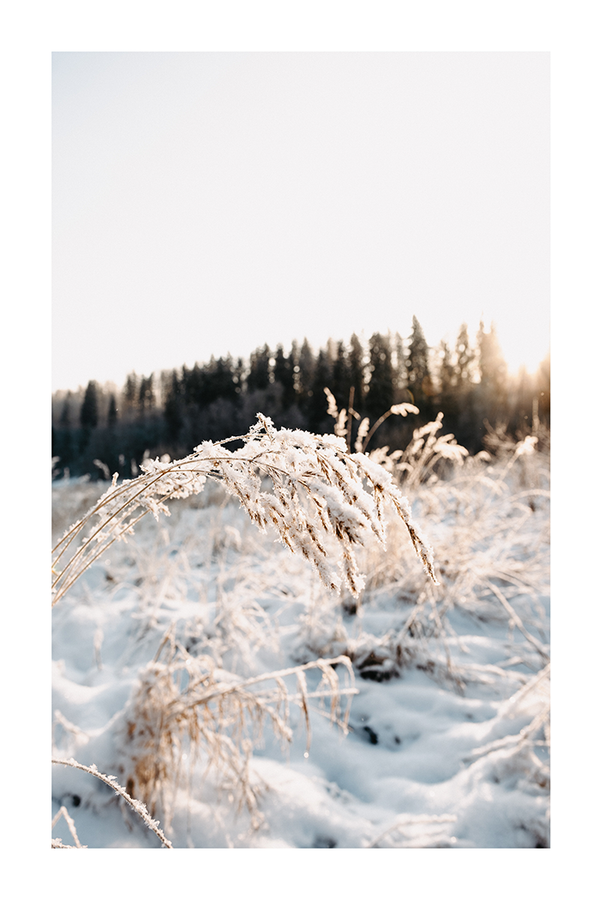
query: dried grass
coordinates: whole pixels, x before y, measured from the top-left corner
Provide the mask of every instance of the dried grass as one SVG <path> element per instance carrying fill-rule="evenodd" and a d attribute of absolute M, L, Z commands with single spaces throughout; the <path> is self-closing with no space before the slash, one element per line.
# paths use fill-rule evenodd
<path fill-rule="evenodd" d="M 126 709 L 122 737 L 122 771 L 128 792 L 143 801 L 153 814 L 159 809 L 168 826 L 180 783 L 186 773 L 189 783 L 194 766 L 201 763 L 204 779 L 212 773 L 220 790 L 235 802 L 238 812 L 247 807 L 254 828 L 262 822 L 258 807 L 259 790 L 252 779 L 249 766 L 253 748 L 261 739 L 266 723 L 283 746 L 292 742 L 290 707 L 295 704 L 302 711 L 307 733 L 306 754 L 310 747 L 309 701 L 317 699 L 328 718 L 345 733 L 348 729 L 349 701 L 355 692 L 351 662 L 345 657 L 315 660 L 304 665 L 243 679 L 217 668 L 212 657 L 193 657 L 169 635 L 165 637 L 154 660 L 141 671 L 138 684 Z M 309 690 L 306 675 L 310 670 L 320 674 L 319 684 Z M 336 666 L 346 673 L 345 683 L 341 685 Z M 182 772 L 187 760 L 187 773 Z"/>

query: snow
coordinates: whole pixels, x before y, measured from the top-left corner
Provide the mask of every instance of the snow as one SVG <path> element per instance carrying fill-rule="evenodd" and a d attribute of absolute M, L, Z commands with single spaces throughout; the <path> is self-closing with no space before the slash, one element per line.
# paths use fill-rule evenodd
<path fill-rule="evenodd" d="M 440 576 L 450 597 L 443 630 L 434 628 L 438 607 L 417 621 L 422 630 L 429 620 L 432 629 L 411 642 L 406 635 L 407 619 L 417 609 L 429 610 L 427 596 L 406 558 L 413 550 L 394 530 L 388 531 L 388 549 L 366 547 L 367 588 L 357 607 L 327 592 L 309 563 L 277 541 L 274 532 L 260 533 L 243 511 L 218 489 L 172 504 L 169 520 L 139 522 L 134 536 L 114 546 L 75 583 L 53 612 L 53 659 L 54 757 L 69 758 L 113 776 L 125 787 L 124 725 L 142 670 L 153 660 L 168 629 L 194 659 L 206 655 L 233 681 L 348 652 L 354 655 L 357 693 L 352 699 L 347 735 L 311 703 L 309 752 L 303 711 L 291 703 L 292 744 L 283 749 L 267 723 L 254 745 L 248 777 L 258 796 L 257 810 L 237 809 L 233 792 L 214 770 L 203 771 L 202 759 L 193 767 L 191 748 L 182 746 L 177 790 L 165 809 L 149 810 L 176 848 L 338 849 L 367 848 L 541 848 L 550 846 L 547 720 L 548 585 L 547 509 L 541 502 L 506 528 L 507 491 L 486 494 L 485 506 L 496 522 L 471 533 L 471 572 Z M 83 845 L 89 848 L 160 848 L 160 841 L 106 785 L 81 771 L 53 766 L 53 816 L 65 805 Z M 441 485 L 437 495 L 411 497 L 414 515 L 441 562 L 452 568 L 452 546 L 460 558 L 455 521 Z M 482 595 L 483 578 L 474 585 L 472 571 L 496 565 L 507 566 L 530 568 L 536 577 L 510 593 L 512 619 L 490 591 Z M 96 486 L 76 481 L 54 486 L 57 532 L 89 506 Z M 72 845 L 66 819 L 58 820 L 52 836 Z M 398 637 L 403 630 L 411 652 L 399 658 Z M 310 669 L 306 674 L 307 691 L 314 690 L 319 679 Z M 516 625 L 524 620 L 541 653 Z M 457 585 L 465 587 L 464 602 L 451 593 Z M 357 671 L 358 659 L 374 659 L 370 666 Z M 374 580 L 377 567 L 390 577 Z M 432 509 L 444 510 L 428 522 Z"/>

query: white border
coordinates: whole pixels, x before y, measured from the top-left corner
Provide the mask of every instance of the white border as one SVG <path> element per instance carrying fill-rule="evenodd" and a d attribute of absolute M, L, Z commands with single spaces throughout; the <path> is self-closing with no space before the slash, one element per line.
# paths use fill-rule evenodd
<path fill-rule="evenodd" d="M 596 818 L 596 770 L 587 748 L 595 746 L 591 729 L 597 704 L 591 666 L 598 639 L 597 602 L 589 575 L 596 524 L 593 499 L 584 508 L 576 474 L 587 470 L 586 493 L 594 490 L 595 386 L 591 373 L 598 309 L 598 54 L 592 2 L 473 1 L 469 2 L 343 2 L 231 2 L 151 2 L 40 2 L 5 3 L 1 24 L 3 196 L 8 197 L 2 212 L 4 369 L 3 450 L 10 491 L 5 499 L 5 523 L 14 537 L 4 549 L 9 582 L 4 594 L 5 626 L 5 691 L 2 837 L 7 866 L 28 874 L 41 861 L 56 890 L 68 896 L 74 885 L 94 899 L 116 884 L 124 896 L 133 888 L 180 891 L 232 897 L 248 890 L 265 898 L 339 894 L 354 897 L 383 892 L 434 897 L 440 893 L 493 900 L 511 893 L 521 898 L 552 886 L 557 894 L 587 883 Z M 49 856 L 47 749 L 49 615 L 45 618 L 46 579 L 43 565 L 49 536 L 50 280 L 50 53 L 67 50 L 401 50 L 552 51 L 553 133 L 553 454 L 554 494 L 553 543 L 566 563 L 553 558 L 554 648 L 560 680 L 554 687 L 555 740 L 552 849 L 548 851 L 383 851 L 345 851 L 316 857 L 313 851 L 236 851 L 235 862 L 222 851 L 191 851 L 176 858 L 148 853 L 138 866 L 117 851 Z"/>

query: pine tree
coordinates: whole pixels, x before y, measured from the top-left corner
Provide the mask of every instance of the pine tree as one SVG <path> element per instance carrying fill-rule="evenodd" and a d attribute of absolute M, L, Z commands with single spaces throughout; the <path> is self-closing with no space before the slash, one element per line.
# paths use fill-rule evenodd
<path fill-rule="evenodd" d="M 436 400 L 437 407 L 435 411 L 441 411 L 444 416 L 444 426 L 455 435 L 458 431 L 464 439 L 464 430 L 459 429 L 458 424 L 462 414 L 466 413 L 467 408 L 463 397 L 463 404 L 462 409 L 457 380 L 456 355 L 451 350 L 447 341 L 441 340 L 437 354 L 438 364 L 436 370 L 438 389 Z"/>
<path fill-rule="evenodd" d="M 353 409 L 362 415 L 365 413 L 365 354 L 361 343 L 357 335 L 353 334 L 350 340 L 349 365 L 350 371 L 350 388 L 354 388 L 353 401 Z"/>
<path fill-rule="evenodd" d="M 485 332 L 483 323 L 481 321 L 477 336 L 479 356 L 479 366 L 480 382 L 478 386 L 477 397 L 478 413 L 482 420 L 486 417 L 493 426 L 508 416 L 506 389 L 506 382 L 507 368 L 499 343 L 494 323 L 492 323 L 489 332 Z"/>
<path fill-rule="evenodd" d="M 236 389 L 235 370 L 235 364 L 231 354 L 228 353 L 225 357 L 220 357 L 217 364 L 219 386 L 220 392 L 220 396 L 224 399 L 235 403 L 238 399 L 238 393 Z"/>
<path fill-rule="evenodd" d="M 201 402 L 203 406 L 207 406 L 220 399 L 234 402 L 237 398 L 236 385 L 234 381 L 233 366 L 233 361 L 230 355 L 216 359 L 212 355 L 208 365 L 202 369 L 202 383 Z"/>
<path fill-rule="evenodd" d="M 337 345 L 332 370 L 332 381 L 330 388 L 336 399 L 337 403 L 339 409 L 348 408 L 351 383 L 351 370 L 347 352 L 343 341 L 339 341 Z"/>
<path fill-rule="evenodd" d="M 281 385 L 282 392 L 281 399 L 283 410 L 287 410 L 293 403 L 295 398 L 294 379 L 294 366 L 293 351 L 287 357 L 284 351 L 283 347 L 280 343 L 276 350 L 273 373 L 275 383 Z"/>
<path fill-rule="evenodd" d="M 203 406 L 204 388 L 204 371 L 196 362 L 191 370 L 186 370 L 185 385 L 185 401 L 187 405 L 199 407 Z"/>
<path fill-rule="evenodd" d="M 168 433 L 167 439 L 171 441 L 176 442 L 183 423 L 183 397 L 182 382 L 178 377 L 176 370 L 172 370 L 171 381 L 167 391 L 163 414 L 167 425 Z"/>
<path fill-rule="evenodd" d="M 198 394 L 198 404 L 203 408 L 208 406 L 217 399 L 219 395 L 218 391 L 217 374 L 217 362 L 213 354 L 211 356 L 209 362 L 200 368 L 200 378 L 199 382 L 200 388 Z"/>
<path fill-rule="evenodd" d="M 123 404 L 126 411 L 131 412 L 137 408 L 139 392 L 137 376 L 135 372 L 131 372 L 127 377 L 123 392 Z"/>
<path fill-rule="evenodd" d="M 250 369 L 247 380 L 247 391 L 265 390 L 269 385 L 271 378 L 270 358 L 271 354 L 267 343 L 263 347 L 252 352 L 250 358 Z"/>
<path fill-rule="evenodd" d="M 296 385 L 299 405 L 303 411 L 307 411 L 312 393 L 312 387 L 315 368 L 315 360 L 312 349 L 307 339 L 304 338 L 298 357 L 298 368 Z"/>
<path fill-rule="evenodd" d="M 369 340 L 370 356 L 369 367 L 370 377 L 367 398 L 367 411 L 373 422 L 386 412 L 394 403 L 394 374 L 389 336 L 375 332 Z"/>
<path fill-rule="evenodd" d="M 117 421 L 118 413 L 115 395 L 112 393 L 110 394 L 107 421 L 109 429 L 113 429 Z"/>
<path fill-rule="evenodd" d="M 98 423 L 98 388 L 96 382 L 92 380 L 88 382 L 80 412 L 80 422 L 81 426 L 80 439 L 80 453 L 84 452 L 90 441 L 91 433 L 96 427 Z"/>
<path fill-rule="evenodd" d="M 417 406 L 427 415 L 429 405 L 428 400 L 432 393 L 432 387 L 429 366 L 429 349 L 421 326 L 417 318 L 413 315 L 412 324 L 412 331 L 410 339 L 408 357 L 406 361 L 407 377 L 407 386 L 412 395 Z"/>
<path fill-rule="evenodd" d="M 456 362 L 455 366 L 456 378 L 456 386 L 459 393 L 469 389 L 472 384 L 472 372 L 475 355 L 471 347 L 470 349 L 467 325 L 463 323 L 460 328 L 455 347 Z"/>
<path fill-rule="evenodd" d="M 153 408 L 154 404 L 153 373 L 148 378 L 142 376 L 139 383 L 138 404 L 138 409 L 142 415 Z"/>
<path fill-rule="evenodd" d="M 98 388 L 96 382 L 92 380 L 88 382 L 80 412 L 80 423 L 83 429 L 91 430 L 97 426 L 98 420 Z"/>

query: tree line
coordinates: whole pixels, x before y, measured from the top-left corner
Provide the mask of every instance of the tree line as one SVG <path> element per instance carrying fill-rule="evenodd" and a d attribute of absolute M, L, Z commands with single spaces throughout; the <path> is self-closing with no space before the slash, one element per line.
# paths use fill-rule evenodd
<path fill-rule="evenodd" d="M 360 416 L 368 416 L 372 424 L 395 403 L 410 402 L 419 408 L 420 414 L 409 418 L 389 417 L 377 432 L 371 445 L 402 449 L 410 439 L 413 430 L 443 412 L 445 432 L 450 432 L 473 453 L 481 450 L 489 427 L 500 426 L 510 435 L 519 436 L 541 426 L 549 427 L 550 403 L 549 357 L 533 376 L 524 369 L 510 378 L 493 324 L 487 332 L 482 323 L 473 342 L 462 324 L 453 347 L 444 341 L 435 348 L 429 347 L 418 319 L 413 317 L 411 335 L 405 340 L 397 333 L 374 333 L 364 346 L 355 333 L 348 342 L 331 340 L 316 353 L 307 340 L 293 343 L 288 353 L 281 344 L 273 350 L 266 344 L 251 353 L 249 359 L 213 356 L 208 363 L 141 376 L 132 371 L 122 388 L 90 381 L 84 390 L 55 392 L 52 399 L 52 448 L 55 476 L 91 474 L 103 478 L 117 472 L 125 478 L 136 474 L 144 455 L 182 457 L 203 440 L 218 440 L 249 431 L 258 411 L 270 416 L 278 427 L 300 428 L 316 433 L 333 432 L 325 387 L 334 395 L 338 408 L 352 409 Z"/>

